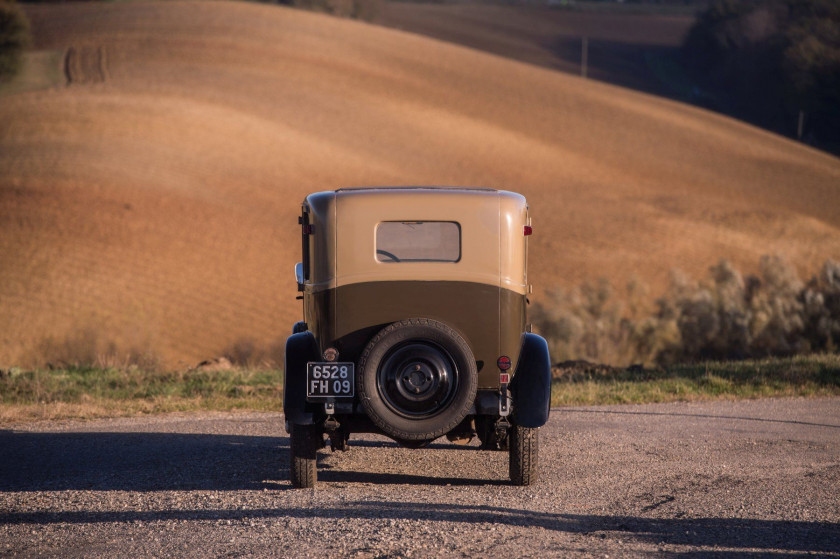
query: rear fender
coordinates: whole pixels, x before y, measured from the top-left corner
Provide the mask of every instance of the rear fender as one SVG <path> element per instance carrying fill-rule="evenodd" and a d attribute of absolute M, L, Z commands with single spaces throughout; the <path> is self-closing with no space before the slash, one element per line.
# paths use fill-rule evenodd
<path fill-rule="evenodd" d="M 293 424 L 302 425 L 311 425 L 315 423 L 318 406 L 306 402 L 306 369 L 308 361 L 317 361 L 319 356 L 318 345 L 312 332 L 306 331 L 293 334 L 287 338 L 285 350 L 284 385 L 283 398 L 283 410 L 287 421 Z"/>
<path fill-rule="evenodd" d="M 515 423 L 523 427 L 532 428 L 540 427 L 546 423 L 549 415 L 551 380 L 551 363 L 547 343 L 544 338 L 532 333 L 525 333 L 522 347 L 515 373 L 512 379 L 510 387 L 513 401 L 513 415 Z"/>

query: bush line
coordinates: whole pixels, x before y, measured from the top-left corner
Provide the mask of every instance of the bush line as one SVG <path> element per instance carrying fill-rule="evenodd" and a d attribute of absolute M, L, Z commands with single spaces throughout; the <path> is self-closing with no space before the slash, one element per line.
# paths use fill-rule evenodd
<path fill-rule="evenodd" d="M 680 363 L 714 360 L 733 360 L 837 351 L 840 346 L 840 263 L 827 260 L 819 272 L 806 282 L 801 281 L 792 266 L 780 256 L 765 256 L 760 259 L 758 275 L 742 276 L 726 259 L 710 268 L 709 278 L 694 283 L 675 271 L 667 293 L 650 305 L 646 287 L 637 281 L 629 282 L 623 297 L 619 297 L 605 279 L 569 291 L 553 290 L 544 302 L 535 304 L 532 319 L 536 330 L 547 338 L 553 358 L 558 361 L 581 359 L 614 364 L 654 364 L 662 366 Z"/>

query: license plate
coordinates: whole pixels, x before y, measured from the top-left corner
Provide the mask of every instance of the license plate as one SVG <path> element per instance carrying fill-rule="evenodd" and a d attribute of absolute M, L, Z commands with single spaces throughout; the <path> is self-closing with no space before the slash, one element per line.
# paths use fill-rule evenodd
<path fill-rule="evenodd" d="M 355 380 L 354 362 L 308 362 L 307 367 L 306 385 L 307 399 L 314 399 L 352 398 L 354 396 Z"/>

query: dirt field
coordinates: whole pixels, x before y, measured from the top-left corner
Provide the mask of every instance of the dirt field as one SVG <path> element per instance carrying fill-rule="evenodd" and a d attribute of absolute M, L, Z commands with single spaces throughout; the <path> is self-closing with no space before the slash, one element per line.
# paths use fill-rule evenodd
<path fill-rule="evenodd" d="M 536 291 L 606 275 L 619 284 L 635 275 L 660 290 L 675 266 L 696 277 L 724 256 L 745 271 L 755 270 L 760 254 L 784 253 L 803 271 L 814 271 L 827 257 L 840 258 L 840 160 L 729 119 L 656 98 L 429 39 L 363 23 L 250 2 L 27 4 L 38 50 L 63 50 L 67 86 L 0 98 L 0 308 L 5 325 L 0 336 L 0 367 L 31 364 L 58 356 L 151 350 L 171 366 L 189 365 L 239 344 L 266 352 L 283 340 L 300 313 L 291 276 L 298 249 L 296 217 L 300 200 L 310 191 L 373 184 L 446 184 L 492 186 L 520 191 L 529 198 L 535 225 L 529 266 Z"/>
<path fill-rule="evenodd" d="M 840 399 L 781 399 L 753 401 L 555 409 L 540 433 L 540 481 L 533 487 L 511 487 L 507 480 L 507 454 L 438 442 L 423 450 L 402 449 L 380 436 L 363 435 L 351 437 L 348 452 L 321 452 L 319 486 L 314 490 L 294 490 L 287 479 L 288 443 L 280 414 L 195 414 L 109 420 L 31 424 L 0 431 L 0 552 L 5 557 L 203 557 L 210 556 L 330 557 L 667 557 L 840 556 Z"/>

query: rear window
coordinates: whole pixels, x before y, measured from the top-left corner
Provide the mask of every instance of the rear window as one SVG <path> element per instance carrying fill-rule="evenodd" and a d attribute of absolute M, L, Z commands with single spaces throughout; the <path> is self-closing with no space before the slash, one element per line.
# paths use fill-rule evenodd
<path fill-rule="evenodd" d="M 437 221 L 400 221 L 396 222 L 383 222 L 378 225 L 376 231 L 376 259 L 380 262 L 457 262 L 461 255 L 461 233 L 460 226 L 457 222 Z"/>

